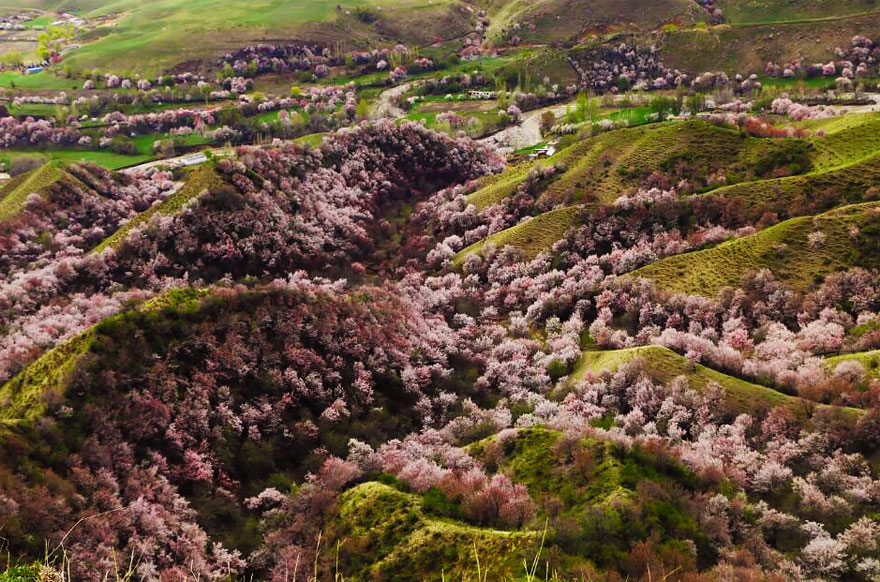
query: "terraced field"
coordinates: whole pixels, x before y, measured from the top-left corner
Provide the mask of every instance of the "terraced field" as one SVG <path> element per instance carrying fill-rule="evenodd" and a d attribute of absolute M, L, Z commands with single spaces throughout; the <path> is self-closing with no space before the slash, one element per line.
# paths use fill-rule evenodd
<path fill-rule="evenodd" d="M 468 203 L 473 204 L 480 212 L 514 193 L 519 185 L 524 182 L 532 165 L 527 163 L 509 167 L 499 174 L 491 175 L 481 180 L 481 187 L 467 197 Z"/>
<path fill-rule="evenodd" d="M 741 200 L 746 207 L 753 208 L 764 207 L 783 210 L 792 208 L 796 202 L 800 205 L 808 207 L 820 199 L 825 206 L 859 202 L 863 200 L 867 191 L 880 181 L 880 154 L 867 159 L 827 171 L 760 181 L 746 182 L 723 187 L 711 191 L 706 195 L 721 196 Z"/>

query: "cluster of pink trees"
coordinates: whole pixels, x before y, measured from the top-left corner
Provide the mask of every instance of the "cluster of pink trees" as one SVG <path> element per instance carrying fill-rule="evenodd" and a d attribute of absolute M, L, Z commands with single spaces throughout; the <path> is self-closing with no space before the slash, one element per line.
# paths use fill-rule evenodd
<path fill-rule="evenodd" d="M 150 296 L 150 292 L 122 290 L 109 294 L 96 294 L 89 297 L 77 290 L 63 301 L 41 300 L 38 288 L 58 283 L 58 276 L 75 276 L 75 265 L 84 265 L 83 254 L 116 231 L 124 222 L 171 194 L 175 188 L 168 173 L 156 172 L 114 175 L 97 167 L 72 165 L 66 170 L 78 180 L 62 180 L 49 187 L 42 195 L 32 193 L 20 214 L 0 223 L 0 262 L 4 312 L 2 319 L 6 331 L 0 339 L 0 383 L 33 360 L 44 350 L 75 335 L 132 302 Z"/>
<path fill-rule="evenodd" d="M 45 120 L 36 120 L 30 116 L 21 122 L 13 117 L 0 118 L 0 147 L 7 148 L 18 146 L 29 146 L 43 143 L 64 144 L 74 144 L 80 139 L 81 135 L 79 131 L 72 127 L 59 127 L 53 121 Z"/>
<path fill-rule="evenodd" d="M 233 500 L 256 475 L 224 462 L 217 452 L 223 447 L 260 449 L 263 443 L 287 443 L 288 457 L 281 465 L 293 467 L 322 461 L 313 451 L 319 432 L 331 428 L 373 440 L 379 435 L 360 432 L 346 419 L 367 417 L 375 406 L 409 407 L 441 388 L 446 370 L 447 339 L 437 329 L 437 322 L 428 321 L 388 290 L 361 288 L 352 296 L 341 283 L 312 281 L 300 274 L 255 292 L 240 288 L 214 290 L 214 298 L 185 324 L 185 333 L 173 350 L 138 351 L 144 366 L 133 365 L 126 328 L 104 323 L 96 332 L 116 347 L 104 355 L 121 374 L 92 376 L 86 373 L 70 394 L 79 394 L 88 385 L 89 399 L 101 396 L 99 406 L 87 402 L 49 403 L 53 415 L 59 419 L 58 438 L 72 430 L 83 430 L 88 442 L 71 457 L 66 471 L 84 497 L 73 505 L 60 498 L 36 503 L 40 490 L 25 488 L 17 494 L 16 508 L 6 516 L 7 527 L 15 531 L 38 522 L 54 541 L 65 533 L 52 524 L 73 524 L 77 518 L 110 510 L 69 534 L 66 545 L 79 579 L 99 578 L 116 551 L 136 555 L 141 569 L 163 578 L 193 559 L 201 573 L 213 576 L 224 568 L 240 569 L 238 556 L 218 554 L 186 504 L 174 499 L 178 488 L 202 484 Z M 424 391 L 408 386 L 401 391 L 394 382 L 404 370 L 425 368 Z M 136 312 L 119 321 L 142 325 L 146 320 Z M 345 403 L 341 416 L 324 414 L 340 400 Z M 246 395 L 256 380 L 263 384 L 258 394 Z M 80 429 L 66 422 L 67 417 L 86 424 Z M 167 366 L 166 357 L 179 361 L 183 366 Z M 185 355 L 193 349 L 202 354 L 194 360 Z M 164 332 L 156 327 L 142 339 Z M 249 329 L 258 321 L 258 334 Z M 185 392 L 173 387 L 187 385 Z"/>
<path fill-rule="evenodd" d="M 20 95 L 15 97 L 12 102 L 14 107 L 19 107 L 23 104 L 41 104 L 62 105 L 66 105 L 69 101 L 67 93 L 62 91 L 57 94 L 49 96 L 43 95 Z"/>
<path fill-rule="evenodd" d="M 77 256 L 95 246 L 118 229 L 121 224 L 172 193 L 175 186 L 169 173 L 156 171 L 120 174 L 113 174 L 94 165 L 70 165 L 65 171 L 77 180 L 62 179 L 48 187 L 42 194 L 35 193 L 29 196 L 21 212 L 0 224 L 0 271 L 0 281 L 7 281 L 22 269 L 34 263 L 69 256 Z"/>
<path fill-rule="evenodd" d="M 837 60 L 832 59 L 825 63 L 819 63 L 804 65 L 799 59 L 783 65 L 768 61 L 764 71 L 770 75 L 792 78 L 801 75 L 811 78 L 823 76 L 849 80 L 859 77 L 870 76 L 872 67 L 876 68 L 880 54 L 880 48 L 869 38 L 861 35 L 857 35 L 852 38 L 849 46 L 845 48 L 836 48 L 833 53 Z"/>
<path fill-rule="evenodd" d="M 710 92 L 716 90 L 731 90 L 738 95 L 747 95 L 760 90 L 763 87 L 756 74 L 746 75 L 737 73 L 732 78 L 722 71 L 706 71 L 695 77 L 691 83 L 686 77 L 682 81 L 696 91 L 705 92 Z"/>
<path fill-rule="evenodd" d="M 505 200 L 480 212 L 466 201 L 476 178 L 502 168 L 498 154 L 465 138 L 453 139 L 412 123 L 379 122 L 341 130 L 315 149 L 289 145 L 244 148 L 215 166 L 223 181 L 175 216 L 156 216 L 112 251 L 84 256 L 101 236 L 173 191 L 167 174 L 114 177 L 93 169 L 72 169 L 90 192 L 68 185 L 29 201 L 19 221 L 1 225 L 9 271 L 0 280 L 0 382 L 45 350 L 93 325 L 94 348 L 73 369 L 63 389 L 46 392 L 44 421 L 22 430 L 14 456 L 0 456 L 0 512 L 13 551 L 40 553 L 43 538 L 58 543 L 73 523 L 88 516 L 63 540 L 78 579 L 101 580 L 116 559 L 136 558 L 139 577 L 171 580 L 185 571 L 213 579 L 252 573 L 287 581 L 295 564 L 312 563 L 316 541 L 331 517 L 342 489 L 386 472 L 417 494 L 440 495 L 474 525 L 510 528 L 527 527 L 539 512 L 564 533 L 557 500 L 532 494 L 503 467 L 523 428 L 542 426 L 562 432 L 568 444 L 588 438 L 611 442 L 622 454 L 646 449 L 691 473 L 698 484 L 681 493 L 689 516 L 724 568 L 750 568 L 792 580 L 869 578 L 878 572 L 880 481 L 865 456 L 880 443 L 876 410 L 840 414 L 820 402 L 872 409 L 880 403 L 880 386 L 867 365 L 852 360 L 828 366 L 826 356 L 880 348 L 880 273 L 857 269 L 835 274 L 805 293 L 776 280 L 769 271 L 752 273 L 714 298 L 667 293 L 628 273 L 659 258 L 753 232 L 754 216 L 719 196 L 684 197 L 668 176 L 654 175 L 611 205 L 583 210 L 575 227 L 549 250 L 528 261 L 517 248 L 488 244 L 453 269 L 450 258 L 463 247 L 557 205 L 540 194 L 560 168 L 535 169 Z M 716 384 L 665 377 L 639 357 L 610 371 L 573 373 L 585 348 L 664 346 L 683 356 L 686 371 L 701 365 L 801 397 L 746 409 Z M 256 515 L 261 525 L 245 556 L 210 539 L 210 524 L 222 522 L 238 532 Z M 130 309 L 131 305 L 162 293 L 158 307 Z M 49 466 L 56 486 L 30 477 Z M 639 484 L 636 497 L 654 498 L 649 485 Z M 589 457 L 577 461 L 589 479 Z M 584 520 L 605 518 L 599 507 Z"/>
<path fill-rule="evenodd" d="M 815 106 L 806 105 L 794 102 L 786 96 L 784 96 L 774 100 L 771 105 L 772 112 L 779 115 L 785 115 L 796 121 L 800 121 L 806 119 L 815 119 L 827 117 L 832 117 L 838 114 L 835 110 L 821 105 Z"/>
<path fill-rule="evenodd" d="M 708 122 L 721 127 L 739 128 L 754 137 L 767 138 L 779 138 L 806 137 L 810 132 L 802 128 L 776 126 L 762 118 L 743 112 L 734 112 L 713 114 L 703 117 Z M 822 118 L 836 115 L 836 110 L 822 106 L 809 106 L 792 102 L 787 97 L 774 100 L 774 113 L 782 115 L 788 115 L 795 120 Z"/>
<path fill-rule="evenodd" d="M 110 126 L 105 130 L 106 136 L 142 134 L 156 132 L 163 132 L 183 127 L 190 127 L 196 130 L 200 130 L 214 123 L 214 118 L 212 112 L 208 110 L 184 109 L 175 109 L 152 113 L 128 115 L 115 111 L 104 116 L 101 120 Z"/>
<path fill-rule="evenodd" d="M 246 115 L 253 111 L 258 112 L 277 111 L 287 111 L 295 109 L 301 109 L 311 113 L 317 112 L 331 114 L 341 108 L 348 118 L 353 118 L 357 104 L 356 88 L 353 83 L 343 86 L 334 85 L 323 87 L 312 87 L 305 95 L 298 97 L 268 99 L 255 103 L 255 109 L 245 107 L 243 111 Z"/>
<path fill-rule="evenodd" d="M 635 87 L 647 89 L 655 88 L 659 89 L 686 84 L 688 76 L 679 71 L 666 68 L 661 62 L 654 47 L 645 48 L 634 44 L 623 43 L 611 48 L 601 48 L 586 51 L 569 60 L 578 74 L 580 87 L 596 93 L 617 92 Z M 658 79 L 662 79 L 662 83 L 655 83 Z"/>
<path fill-rule="evenodd" d="M 266 73 L 277 73 L 291 71 L 311 71 L 315 72 L 317 67 L 322 66 L 343 64 L 341 59 L 332 57 L 329 49 L 314 45 L 298 44 L 273 45 L 265 44 L 260 44 L 241 48 L 233 53 L 226 54 L 219 61 L 220 66 L 227 66 L 237 76 L 251 77 Z"/>
<path fill-rule="evenodd" d="M 378 216 L 402 197 L 499 169 L 502 162 L 497 155 L 463 138 L 456 141 L 412 123 L 399 126 L 389 122 L 364 125 L 337 135 L 318 150 L 307 151 L 293 144 L 275 148 L 243 148 L 238 161 L 226 160 L 217 165 L 230 184 L 204 197 L 177 217 L 156 216 L 155 222 L 133 231 L 121 248 L 95 256 L 79 255 L 116 230 L 123 221 L 171 193 L 171 185 L 165 173 L 119 178 L 117 185 L 99 170 L 81 171 L 81 178 L 102 194 L 81 192 L 77 187 L 58 186 L 47 200 L 35 199 L 18 221 L 9 223 L 4 243 L 8 270 L 0 284 L 1 319 L 15 336 L 17 318 L 31 318 L 48 304 L 62 305 L 72 293 L 110 294 L 118 284 L 156 291 L 188 281 L 208 283 L 228 277 L 275 276 L 305 267 L 331 273 L 347 272 L 346 265 L 378 255 L 383 238 L 390 236 L 390 225 Z M 44 227 L 58 232 L 50 240 L 41 235 Z"/>

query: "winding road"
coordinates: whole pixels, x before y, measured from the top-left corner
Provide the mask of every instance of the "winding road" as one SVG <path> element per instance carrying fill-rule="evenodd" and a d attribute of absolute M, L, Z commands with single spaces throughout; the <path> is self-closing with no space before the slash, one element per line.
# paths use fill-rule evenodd
<path fill-rule="evenodd" d="M 567 104 L 558 104 L 537 109 L 524 113 L 520 122 L 515 125 L 506 128 L 485 138 L 480 139 L 479 142 L 495 145 L 501 153 L 506 153 L 536 145 L 543 141 L 543 136 L 541 130 L 541 116 L 546 112 L 551 112 L 557 117 L 565 112 Z"/>

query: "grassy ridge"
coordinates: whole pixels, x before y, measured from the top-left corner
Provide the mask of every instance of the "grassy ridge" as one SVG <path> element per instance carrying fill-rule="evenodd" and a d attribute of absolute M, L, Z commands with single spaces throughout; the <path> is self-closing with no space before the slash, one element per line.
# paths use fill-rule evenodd
<path fill-rule="evenodd" d="M 845 207 L 814 217 L 802 217 L 791 219 L 752 235 L 729 241 L 708 249 L 665 258 L 635 271 L 632 275 L 654 279 L 660 287 L 671 291 L 710 296 L 715 296 L 724 286 L 737 286 L 749 270 L 770 269 L 778 279 L 802 289 L 821 280 L 822 275 L 856 266 L 874 267 L 878 257 L 873 256 L 877 229 L 880 224 L 877 202 Z M 813 231 L 822 231 L 826 240 L 820 244 L 811 245 L 808 238 Z"/>
<path fill-rule="evenodd" d="M 724 388 L 729 404 L 734 410 L 751 413 L 776 406 L 786 406 L 798 411 L 803 411 L 804 403 L 801 399 L 781 393 L 772 389 L 727 375 L 699 364 L 693 366 L 682 356 L 662 346 L 644 346 L 618 350 L 584 352 L 571 376 L 572 382 L 582 379 L 587 372 L 597 373 L 606 370 L 616 370 L 619 366 L 637 359 L 642 360 L 650 376 L 657 382 L 668 382 L 679 376 L 685 376 L 691 388 L 702 390 L 714 381 Z"/>
<path fill-rule="evenodd" d="M 7 423 L 22 420 L 36 420 L 44 415 L 49 394 L 62 392 L 69 376 L 73 373 L 81 357 L 91 349 L 94 338 L 93 330 L 89 330 L 45 352 L 42 356 L 0 387 L 0 421 Z"/>
<path fill-rule="evenodd" d="M 222 181 L 213 169 L 203 166 L 193 171 L 188 177 L 184 185 L 160 204 L 152 206 L 147 210 L 139 214 L 123 225 L 114 233 L 101 242 L 92 252 L 99 253 L 108 248 L 118 248 L 133 229 L 148 224 L 153 217 L 158 214 L 165 216 L 173 216 L 177 214 L 190 202 L 212 188 L 218 186 Z"/>
<path fill-rule="evenodd" d="M 577 217 L 581 209 L 578 205 L 554 210 L 537 216 L 503 231 L 495 234 L 458 252 L 453 259 L 453 264 L 460 265 L 470 253 L 479 254 L 487 243 L 492 243 L 501 247 L 511 245 L 519 248 L 527 260 L 533 259 L 541 252 L 547 250 L 564 235 L 566 231 L 577 223 Z"/>
<path fill-rule="evenodd" d="M 82 360 L 95 346 L 102 325 L 115 319 L 125 317 L 124 313 L 106 319 L 92 327 L 47 351 L 0 387 L 0 422 L 9 423 L 37 420 L 45 414 L 47 404 L 54 396 L 64 394 L 68 380 Z M 180 311 L 196 309 L 207 294 L 205 290 L 187 288 L 169 290 L 145 302 L 136 308 L 140 312 L 155 313 L 165 311 Z"/>
<path fill-rule="evenodd" d="M 52 162 L 48 162 L 39 168 L 26 174 L 25 178 L 19 181 L 11 189 L 4 188 L 4 193 L 0 202 L 0 221 L 7 220 L 15 216 L 21 211 L 28 196 L 32 193 L 36 193 L 61 179 L 64 174 L 60 168 Z"/>
<path fill-rule="evenodd" d="M 340 502 L 340 512 L 333 529 L 345 535 L 346 542 L 356 547 L 370 547 L 370 552 L 346 558 L 352 561 L 345 570 L 354 571 L 354 579 L 385 578 L 407 572 L 407 579 L 432 580 L 442 571 L 449 580 L 466 578 L 478 569 L 476 559 L 481 561 L 480 569 L 490 568 L 494 575 L 510 575 L 522 572 L 523 559 L 527 559 L 537 533 L 505 531 L 471 526 L 461 522 L 433 517 L 423 510 L 421 496 L 403 492 L 385 484 L 373 481 L 361 484 L 343 493 Z"/>
<path fill-rule="evenodd" d="M 807 414 L 815 407 L 824 407 L 795 396 L 791 396 L 761 385 L 719 372 L 700 364 L 691 365 L 686 358 L 662 346 L 643 346 L 627 349 L 585 352 L 571 375 L 571 381 L 581 380 L 587 372 L 598 373 L 604 370 L 616 370 L 619 366 L 632 361 L 639 360 L 643 363 L 648 374 L 655 381 L 665 383 L 679 376 L 685 376 L 690 387 L 697 390 L 702 390 L 712 383 L 717 383 L 724 389 L 728 405 L 736 412 L 755 413 L 777 406 L 785 406 L 800 415 Z M 861 413 L 858 409 L 848 408 L 840 408 L 847 413 L 855 415 Z"/>
<path fill-rule="evenodd" d="M 8 195 L 15 191 L 30 177 L 30 173 L 26 172 L 13 177 L 0 187 L 0 202 Z"/>

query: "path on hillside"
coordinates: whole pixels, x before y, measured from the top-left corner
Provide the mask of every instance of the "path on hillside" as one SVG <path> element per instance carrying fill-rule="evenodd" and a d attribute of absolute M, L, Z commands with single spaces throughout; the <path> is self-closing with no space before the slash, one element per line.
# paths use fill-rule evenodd
<path fill-rule="evenodd" d="M 843 110 L 844 114 L 867 113 L 876 112 L 880 109 L 880 93 L 864 93 L 860 96 L 873 101 L 871 104 L 864 105 L 842 106 L 831 106 L 839 111 Z M 848 96 L 854 98 L 856 94 L 851 94 Z"/>
<path fill-rule="evenodd" d="M 568 105 L 564 103 L 550 106 L 526 112 L 518 124 L 511 126 L 478 141 L 494 145 L 503 153 L 530 147 L 538 144 L 543 141 L 540 124 L 541 115 L 548 111 L 553 112 L 557 117 L 564 113 Z M 414 82 L 410 82 L 389 89 L 380 94 L 378 103 L 372 114 L 373 118 L 381 118 L 386 117 L 394 119 L 402 118 L 407 114 L 394 103 L 395 98 L 409 90 Z M 162 166 L 182 166 L 188 157 L 193 156 L 194 151 L 184 155 L 145 162 L 128 168 L 124 168 L 123 171 L 140 171 Z M 215 157 L 224 157 L 232 155 L 234 148 L 209 149 Z"/>
<path fill-rule="evenodd" d="M 385 90 L 380 93 L 375 107 L 371 115 L 374 119 L 385 118 L 390 118 L 395 119 L 406 116 L 406 112 L 396 104 L 397 98 L 409 91 L 413 87 L 416 81 L 401 84 Z"/>
<path fill-rule="evenodd" d="M 569 104 L 557 104 L 524 113 L 521 121 L 517 124 L 506 128 L 485 138 L 479 140 L 479 142 L 494 145 L 503 153 L 534 146 L 542 142 L 543 138 L 541 130 L 541 116 L 546 112 L 551 112 L 557 117 L 564 113 Z"/>

